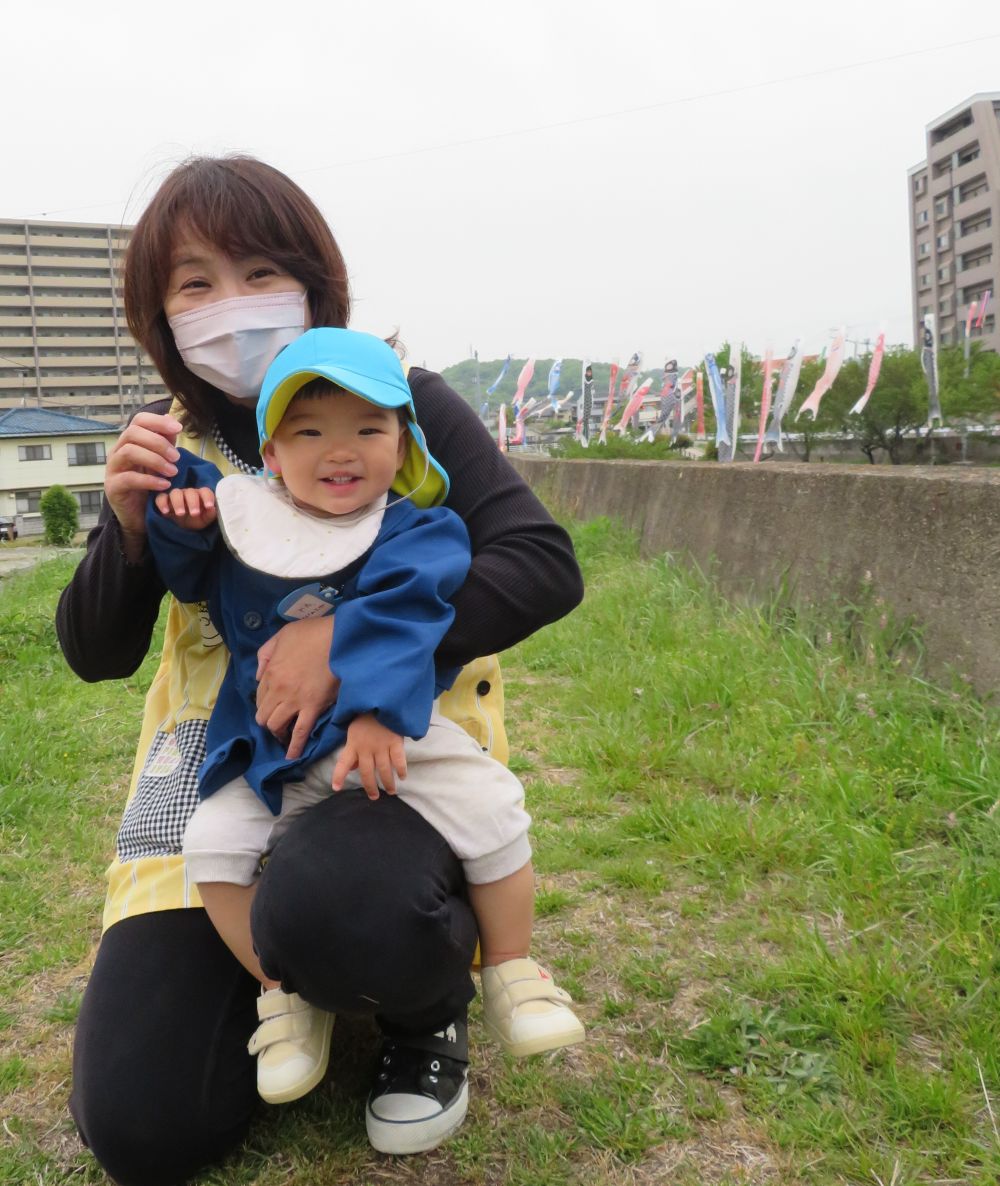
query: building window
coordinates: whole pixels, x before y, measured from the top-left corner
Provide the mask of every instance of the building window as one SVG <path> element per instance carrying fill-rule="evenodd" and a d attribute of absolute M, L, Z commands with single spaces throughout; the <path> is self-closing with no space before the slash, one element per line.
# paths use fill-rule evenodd
<path fill-rule="evenodd" d="M 933 131 L 931 135 L 931 144 L 937 144 L 972 124 L 973 120 L 971 109 L 966 109 L 963 113 Z"/>
<path fill-rule="evenodd" d="M 51 446 L 47 444 L 31 445 L 18 446 L 18 461 L 28 461 L 51 460 Z"/>
<path fill-rule="evenodd" d="M 948 201 L 947 196 L 936 200 L 934 205 L 935 215 L 938 218 L 945 216 L 948 212 Z"/>
<path fill-rule="evenodd" d="M 928 242 L 923 242 L 918 245 L 918 254 L 921 256 L 927 256 L 930 252 L 930 246 Z"/>
<path fill-rule="evenodd" d="M 946 250 L 949 245 L 949 235 L 946 233 L 936 236 L 936 245 L 939 250 Z"/>
<path fill-rule="evenodd" d="M 987 247 L 977 252 L 971 252 L 966 255 L 961 257 L 960 263 L 962 271 L 978 266 L 990 263 L 992 259 L 992 247 Z"/>
<path fill-rule="evenodd" d="M 983 230 L 990 229 L 992 222 L 989 212 L 985 212 L 964 220 L 960 224 L 960 235 L 963 237 Z"/>
<path fill-rule="evenodd" d="M 988 191 L 988 182 L 985 174 L 981 174 L 966 182 L 960 187 L 958 195 L 959 201 L 963 202 Z"/>
<path fill-rule="evenodd" d="M 919 285 L 921 289 L 930 287 L 931 283 L 931 277 L 929 273 L 923 273 L 919 275 Z"/>
<path fill-rule="evenodd" d="M 42 490 L 30 490 L 26 491 L 16 492 L 15 497 L 17 513 L 40 513 L 40 502 L 42 494 Z"/>
<path fill-rule="evenodd" d="M 926 209 L 918 213 L 917 220 L 918 225 L 924 225 L 928 223 L 929 219 L 929 213 Z"/>
<path fill-rule="evenodd" d="M 68 445 L 68 465 L 73 466 L 84 466 L 102 464 L 106 461 L 105 446 L 103 442 L 95 443 L 73 444 Z"/>
<path fill-rule="evenodd" d="M 80 507 L 81 513 L 98 513 L 101 505 L 102 492 L 98 490 L 96 491 L 80 491 L 74 492 Z"/>
<path fill-rule="evenodd" d="M 948 281 L 950 277 L 950 269 L 948 265 L 946 265 L 939 268 L 937 272 L 938 281 L 943 283 Z"/>
<path fill-rule="evenodd" d="M 931 313 L 931 305 L 923 305 L 920 310 L 921 318 Z"/>

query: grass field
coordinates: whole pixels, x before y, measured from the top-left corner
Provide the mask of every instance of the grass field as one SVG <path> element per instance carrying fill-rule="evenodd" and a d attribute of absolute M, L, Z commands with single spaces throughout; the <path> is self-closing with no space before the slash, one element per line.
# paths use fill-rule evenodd
<path fill-rule="evenodd" d="M 812 623 L 780 610 L 736 610 L 666 561 L 640 563 L 631 541 L 601 522 L 576 531 L 589 591 L 580 611 L 504 656 L 514 765 L 528 786 L 539 876 L 537 952 L 577 999 L 590 1036 L 584 1047 L 516 1063 L 487 1044 L 473 1013 L 472 1113 L 456 1139 L 430 1155 L 396 1160 L 372 1155 L 363 1138 L 362 1103 L 374 1051 L 367 1026 L 339 1025 L 329 1080 L 305 1101 L 263 1113 L 247 1149 L 204 1179 L 215 1186 L 329 1186 L 346 1183 L 524 1186 L 779 1183 L 818 1184 L 995 1183 L 1000 1177 L 997 933 L 1000 873 L 998 718 L 963 687 L 937 689 L 896 665 L 918 640 L 881 620 L 879 606 L 851 607 Z M 50 626 L 54 601 L 73 566 L 68 557 L 0 582 L 0 964 L 3 992 L 0 1016 L 0 1181 L 15 1186 L 105 1182 L 65 1115 L 72 1026 L 97 938 L 103 874 L 121 809 L 151 661 L 132 680 L 88 687 L 67 673 Z"/>

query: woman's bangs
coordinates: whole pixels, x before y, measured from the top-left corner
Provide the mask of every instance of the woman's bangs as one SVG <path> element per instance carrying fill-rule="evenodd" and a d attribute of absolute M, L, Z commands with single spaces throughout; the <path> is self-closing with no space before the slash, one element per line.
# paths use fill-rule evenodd
<path fill-rule="evenodd" d="M 175 224 L 178 229 L 176 239 L 181 240 L 189 237 L 212 246 L 233 258 L 257 255 L 273 257 L 277 245 L 275 234 L 267 234 L 266 214 L 254 209 L 252 205 L 229 201 L 213 203 L 209 208 L 196 202 L 179 208 L 179 216 Z M 176 242 L 171 246 L 176 251 Z"/>

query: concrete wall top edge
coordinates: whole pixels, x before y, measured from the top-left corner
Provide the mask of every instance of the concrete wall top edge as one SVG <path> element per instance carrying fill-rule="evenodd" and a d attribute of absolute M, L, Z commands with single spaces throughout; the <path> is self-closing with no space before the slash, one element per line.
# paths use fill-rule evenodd
<path fill-rule="evenodd" d="M 689 461 L 677 462 L 626 459 L 602 460 L 585 458 L 553 459 L 541 457 L 518 456 L 515 466 L 549 466 L 553 465 L 613 467 L 627 469 L 663 469 L 665 476 L 679 476 L 687 472 L 704 474 L 711 471 L 724 481 L 727 475 L 741 479 L 783 475 L 831 482 L 843 481 L 888 482 L 939 482 L 1000 487 L 1000 470 L 981 468 L 958 468 L 950 465 L 930 466 L 844 465 L 819 462 L 770 461 L 765 463 L 739 462 L 726 463 Z"/>

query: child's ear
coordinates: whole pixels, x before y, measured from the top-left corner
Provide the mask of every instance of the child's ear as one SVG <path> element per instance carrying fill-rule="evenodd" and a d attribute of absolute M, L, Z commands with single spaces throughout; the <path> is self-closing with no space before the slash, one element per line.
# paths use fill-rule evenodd
<path fill-rule="evenodd" d="M 273 476 L 280 477 L 280 467 L 276 458 L 272 440 L 268 440 L 265 444 L 262 451 L 262 457 L 266 468 Z"/>

